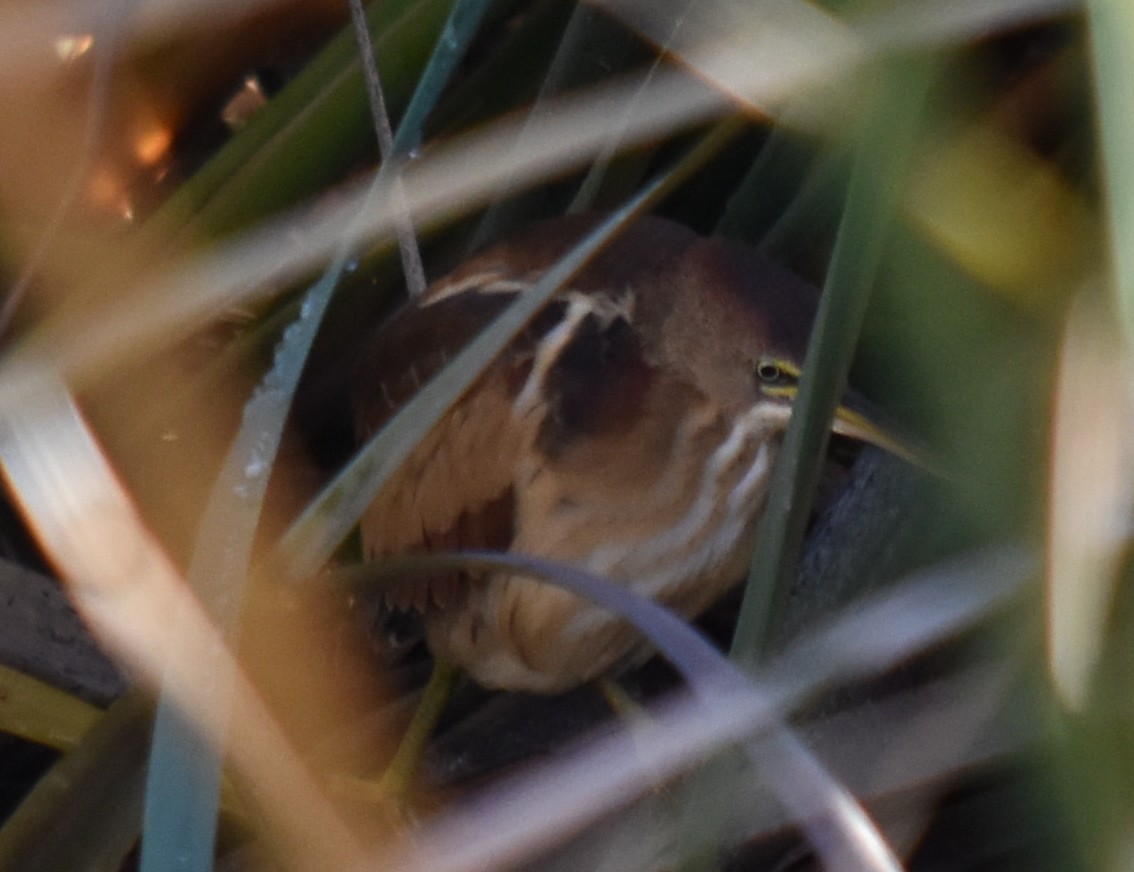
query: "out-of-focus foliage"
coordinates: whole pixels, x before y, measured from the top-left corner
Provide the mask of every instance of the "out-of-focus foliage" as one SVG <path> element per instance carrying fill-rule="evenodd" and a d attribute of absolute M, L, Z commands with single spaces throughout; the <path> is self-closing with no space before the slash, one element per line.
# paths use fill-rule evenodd
<path fill-rule="evenodd" d="M 80 612 L 149 695 L 164 688 L 210 741 L 229 730 L 231 791 L 223 800 L 218 851 L 226 868 L 319 868 L 379 856 L 411 868 L 663 868 L 687 862 L 773 869 L 790 846 L 777 836 L 775 729 L 793 715 L 831 790 L 814 805 L 853 830 L 842 787 L 866 800 L 889 851 L 918 868 L 1116 868 L 1128 866 L 1132 745 L 1123 679 L 1134 646 L 1129 626 L 1131 193 L 1128 166 L 1134 21 L 1126 1 L 997 0 L 993 3 L 568 0 L 375 0 L 365 14 L 394 131 L 417 88 L 438 100 L 397 137 L 410 150 L 379 173 L 373 120 L 347 7 L 325 2 L 144 4 L 109 0 L 89 8 L 11 2 L 0 14 L 0 276 L 8 293 L 0 313 L 0 453 L 13 493 Z M 802 565 L 836 567 L 824 588 L 794 583 L 799 532 L 770 553 L 758 621 L 805 627 L 753 686 L 768 699 L 721 695 L 704 711 L 662 705 L 626 740 L 566 754 L 567 739 L 521 738 L 533 702 L 463 691 L 432 751 L 432 774 L 448 786 L 429 795 L 418 834 L 336 791 L 344 778 L 375 775 L 392 753 L 411 676 L 383 669 L 357 625 L 363 604 L 315 572 L 332 552 L 350 562 L 349 530 L 383 470 L 409 450 L 530 313 L 510 312 L 378 438 L 364 462 L 315 499 L 350 453 L 350 424 L 339 418 L 343 359 L 402 294 L 395 231 L 412 219 L 428 275 L 438 277 L 472 249 L 534 219 L 579 209 L 642 208 L 742 241 L 828 289 L 835 313 L 827 345 L 814 350 L 833 398 L 856 343 L 851 379 L 923 453 L 926 469 L 895 474 L 880 508 L 859 512 L 851 494 L 815 521 Z M 129 868 L 143 801 L 138 736 L 147 736 L 151 708 L 130 695 L 104 716 L 21 675 L 0 679 L 0 771 L 30 741 L 64 752 L 56 767 L 7 786 L 14 811 L 0 833 L 0 854 L 14 869 Z M 336 290 L 318 330 L 289 424 L 316 439 L 262 452 L 296 389 L 271 368 L 283 335 L 317 323 L 306 291 L 337 257 Z M 494 775 L 460 780 L 458 761 L 491 755 L 562 754 L 554 790 L 499 788 Z M 773 732 L 748 750 L 767 782 L 744 766 L 712 765 L 700 780 L 676 777 L 738 735 L 764 704 Z M 878 588 L 890 596 L 861 618 L 838 611 L 826 636 L 799 618 Z M 233 590 L 202 564 L 248 576 L 241 622 L 228 612 L 227 641 L 207 619 Z M 218 493 L 239 502 L 272 476 L 256 538 L 255 516 L 213 515 Z M 705 622 L 726 648 L 738 607 L 732 600 Z M 11 520 L 0 541 L 11 559 L 29 561 L 25 533 Z M 644 699 L 667 682 L 648 669 L 630 680 Z M 862 456 L 851 490 L 887 477 Z M 248 401 L 257 391 L 279 414 L 266 424 Z M 190 840 L 211 845 L 210 810 Z M 249 452 L 224 459 L 241 426 Z M 794 500 L 786 489 L 773 498 L 777 520 Z M 0 609 L 0 622 L 30 620 L 21 608 Z M 575 696 L 549 722 L 586 709 Z M 67 834 L 48 836 L 49 820 L 73 821 Z M 649 772 L 664 772 L 665 791 L 650 793 Z M 507 828 L 478 832 L 478 814 Z M 274 362 L 298 368 L 306 349 Z"/>

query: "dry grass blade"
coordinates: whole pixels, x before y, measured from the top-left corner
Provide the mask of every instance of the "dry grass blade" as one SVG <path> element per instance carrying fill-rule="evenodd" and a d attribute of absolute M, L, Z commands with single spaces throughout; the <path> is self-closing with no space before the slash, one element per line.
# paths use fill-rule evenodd
<path fill-rule="evenodd" d="M 1034 745 L 1039 733 L 1037 722 L 1027 714 L 1028 699 L 1016 682 L 1022 663 L 977 664 L 958 677 L 882 701 L 872 700 L 852 709 L 801 723 L 797 731 L 819 761 L 866 805 L 895 852 L 906 858 L 924 835 L 926 820 L 941 792 L 974 767 L 990 766 Z M 726 772 L 718 772 L 709 795 L 696 797 L 701 781 L 679 783 L 664 791 L 647 792 L 638 802 L 605 818 L 601 825 L 539 863 L 543 872 L 568 872 L 585 867 L 590 872 L 647 872 L 672 867 L 674 858 L 681 856 L 680 828 L 673 824 L 675 806 L 685 809 L 699 799 L 708 800 L 705 810 L 717 835 L 714 844 L 748 845 L 749 853 L 774 840 L 792 820 L 759 777 L 759 770 L 730 755 Z M 733 863 L 742 868 L 767 868 L 746 858 Z"/>
<path fill-rule="evenodd" d="M 223 641 L 164 554 L 146 530 L 64 387 L 45 376 L 17 413 L 8 413 L 0 440 L 0 453 L 8 479 L 28 518 L 68 584 L 73 602 L 110 650 L 152 687 L 167 687 L 205 735 L 219 745 L 227 734 L 232 738 L 232 760 L 253 805 L 278 840 L 279 847 L 293 869 L 349 868 L 359 857 L 353 836 L 324 800 L 307 771 L 229 653 Z M 214 705 L 218 688 L 232 690 L 232 715 Z"/>
<path fill-rule="evenodd" d="M 1129 524 L 1134 503 L 1134 457 L 1130 437 L 1134 421 L 1130 387 L 1130 358 L 1099 301 L 1083 296 L 1072 307 L 1065 334 L 1056 389 L 1052 444 L 1047 566 L 1048 582 L 1048 658 L 1054 684 L 1065 705 L 1081 711 L 1088 701 L 1128 543 Z"/>
<path fill-rule="evenodd" d="M 394 149 L 394 137 L 374 53 L 374 48 L 361 0 L 350 0 L 349 4 L 367 90 L 371 113 L 383 163 L 388 165 L 399 158 Z M 425 292 L 426 282 L 422 261 L 412 222 L 406 210 L 404 190 L 395 170 L 394 177 L 390 183 L 392 197 L 391 204 L 397 220 L 396 232 L 408 291 L 411 297 L 419 297 Z"/>

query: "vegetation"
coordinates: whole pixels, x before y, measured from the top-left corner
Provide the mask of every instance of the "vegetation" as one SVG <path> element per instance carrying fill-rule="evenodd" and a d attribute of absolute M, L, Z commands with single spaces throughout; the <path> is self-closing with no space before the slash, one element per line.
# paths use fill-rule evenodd
<path fill-rule="evenodd" d="M 1126 540 L 1134 495 L 1128 349 L 1134 323 L 1134 181 L 1131 177 L 1134 14 L 1124 0 L 959 2 L 520 0 L 383 0 L 354 11 L 335 3 L 141 5 L 110 0 L 91 9 L 13 5 L 1 12 L 0 271 L 7 293 L 0 315 L 0 454 L 12 509 L 0 519 L 0 870 L 675 868 L 1117 869 L 1128 864 L 1132 759 L 1125 670 L 1131 654 Z M 645 211 L 752 246 L 823 287 L 825 299 L 747 586 L 690 630 L 641 604 L 622 604 L 678 670 L 653 662 L 621 679 L 637 708 L 617 720 L 595 687 L 550 700 L 460 688 L 428 753 L 412 821 L 357 796 L 357 781 L 383 771 L 423 679 L 420 654 L 389 670 L 367 648 L 360 615 L 381 575 L 422 571 L 421 562 L 360 568 L 351 533 L 363 508 L 411 450 L 592 250 Z M 435 279 L 472 250 L 538 218 L 589 210 L 606 219 L 349 460 L 335 443 L 314 469 L 295 438 L 330 395 L 341 353 L 415 288 L 414 259 Z M 820 463 L 829 412 L 848 375 L 920 447 L 921 467 L 873 451 Z M 529 571 L 604 597 L 601 580 L 534 563 Z M 842 489 L 813 503 L 820 468 L 840 468 Z M 483 553 L 430 567 L 499 565 Z"/>

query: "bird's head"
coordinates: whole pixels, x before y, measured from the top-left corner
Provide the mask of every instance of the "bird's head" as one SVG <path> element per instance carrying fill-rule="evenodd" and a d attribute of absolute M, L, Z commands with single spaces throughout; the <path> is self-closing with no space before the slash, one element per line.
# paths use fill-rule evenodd
<path fill-rule="evenodd" d="M 738 414 L 755 407 L 772 430 L 785 431 L 795 402 L 819 296 L 813 285 L 744 246 L 715 239 L 705 239 L 661 219 L 645 219 L 627 232 L 596 264 L 603 273 L 633 257 L 637 264 L 631 304 L 633 321 L 646 357 L 674 371 L 684 372 L 689 382 L 728 411 Z M 874 445 L 910 461 L 914 453 L 893 433 L 893 429 L 855 390 L 844 391 L 832 422 L 833 433 Z"/>

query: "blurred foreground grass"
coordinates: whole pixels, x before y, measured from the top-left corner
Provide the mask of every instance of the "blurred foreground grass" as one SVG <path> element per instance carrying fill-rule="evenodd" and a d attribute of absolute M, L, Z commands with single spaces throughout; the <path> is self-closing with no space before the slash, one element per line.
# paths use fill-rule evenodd
<path fill-rule="evenodd" d="M 774 598 L 859 628 L 830 639 L 804 623 L 794 658 L 771 662 L 760 684 L 833 774 L 865 798 L 896 855 L 916 868 L 1125 868 L 1130 862 L 1129 632 L 1126 546 L 1131 506 L 1128 162 L 1134 25 L 1122 0 L 1090 6 L 1037 0 L 956 3 L 630 2 L 389 0 L 367 10 L 381 84 L 396 129 L 414 92 L 440 94 L 437 106 L 399 130 L 395 170 L 433 278 L 478 246 L 532 220 L 573 209 L 618 210 L 674 166 L 682 167 L 652 211 L 749 244 L 822 285 L 840 232 L 842 275 L 857 264 L 869 298 L 852 379 L 930 450 L 941 476 L 886 493 L 863 535 L 816 534 L 802 564 L 854 566 L 853 576 Z M 0 869 L 116 869 L 136 862 L 150 701 L 163 678 L 197 725 L 233 721 L 218 851 L 224 868 L 320 868 L 357 861 L 410 868 L 672 868 L 682 863 L 776 869 L 794 849 L 752 766 L 712 767 L 707 791 L 668 775 L 661 793 L 639 771 L 634 790 L 601 782 L 617 768 L 539 735 L 525 750 L 554 751 L 573 780 L 541 805 L 476 782 L 438 792 L 415 841 L 368 810 L 324 796 L 333 772 L 376 772 L 397 730 L 400 689 L 345 629 L 338 603 L 250 581 L 253 547 L 270 550 L 320 485 L 284 443 L 262 513 L 257 499 L 224 503 L 234 484 L 267 488 L 267 472 L 231 446 L 239 428 L 253 453 L 281 421 L 306 352 L 292 322 L 312 329 L 308 372 L 326 372 L 405 291 L 397 263 L 391 170 L 370 187 L 379 154 L 347 7 L 331 2 L 167 6 L 111 0 L 88 9 L 9 3 L 0 30 L 0 272 L 10 293 L 3 311 L 0 457 L 14 482 L 20 436 L 78 495 L 73 506 L 16 494 L 84 613 L 141 684 L 91 728 L 89 708 L 25 680 L 0 678 L 0 760 L 8 822 L 0 832 Z M 913 570 L 959 597 L 1004 567 L 986 554 L 1020 547 L 1029 581 L 1007 601 L 886 611 L 855 624 L 844 603 L 874 587 L 900 597 Z M 188 614 L 168 611 L 185 574 L 241 655 L 235 679 L 223 652 L 200 651 L 197 678 L 160 659 Z M 450 734 L 473 735 L 463 754 L 510 743 L 537 703 L 488 700 L 469 690 Z M 660 707 L 637 740 L 644 761 L 666 749 L 691 763 L 719 747 L 740 716 L 723 701 L 693 745 L 676 748 L 668 728 L 691 736 L 683 711 Z M 211 850 L 215 786 L 195 781 L 193 755 L 184 780 L 165 781 L 202 819 L 148 813 L 147 827 Z M 112 471 L 87 493 L 81 458 L 53 431 L 53 391 L 76 397 Z M 353 522 L 346 499 L 302 517 L 326 526 L 288 540 L 334 546 Z M 321 272 L 339 256 L 342 272 L 321 324 L 309 317 Z M 12 563 L 40 561 L 14 519 L 2 536 Z M 245 691 L 273 712 L 266 728 L 243 710 Z M 444 26 L 450 14 L 471 23 L 469 44 Z M 113 515 L 119 481 L 137 514 Z M 833 544 L 848 554 L 826 564 L 816 551 Z M 550 721 L 589 704 L 575 696 Z M 55 747 L 54 770 L 32 745 Z"/>

